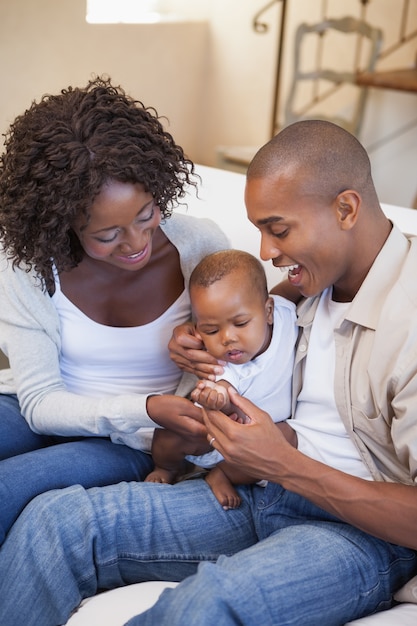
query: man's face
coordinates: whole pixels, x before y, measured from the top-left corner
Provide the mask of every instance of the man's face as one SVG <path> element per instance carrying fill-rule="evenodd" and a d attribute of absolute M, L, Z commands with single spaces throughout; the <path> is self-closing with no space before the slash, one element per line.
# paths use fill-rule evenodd
<path fill-rule="evenodd" d="M 253 178 L 246 183 L 245 198 L 248 218 L 261 232 L 261 244 L 260 255 L 263 260 L 272 260 L 273 265 L 287 270 L 290 283 L 297 288 L 303 296 L 315 296 L 331 285 L 339 285 L 342 289 L 350 283 L 349 232 L 341 227 L 341 216 L 336 199 L 330 200 L 322 196 L 297 175 L 283 175 L 263 178 Z"/>

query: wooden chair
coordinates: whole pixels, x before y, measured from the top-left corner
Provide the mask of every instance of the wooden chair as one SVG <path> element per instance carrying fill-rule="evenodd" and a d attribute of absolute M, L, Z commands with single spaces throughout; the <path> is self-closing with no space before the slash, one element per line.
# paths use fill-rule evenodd
<path fill-rule="evenodd" d="M 285 106 L 284 125 L 290 124 L 298 120 L 312 118 L 332 121 L 357 136 L 360 132 L 368 90 L 365 86 L 357 86 L 357 74 L 359 70 L 369 72 L 373 71 L 384 38 L 381 29 L 373 27 L 364 21 L 348 16 L 338 19 L 328 19 L 316 24 L 301 23 L 297 29 L 294 42 L 294 72 L 288 97 Z M 328 99 L 344 85 L 349 85 L 349 100 L 346 107 L 346 115 L 315 112 L 310 115 L 310 109 Z M 308 83 L 312 91 L 310 101 L 301 108 L 297 108 L 299 92 L 304 89 Z M 312 42 L 313 37 L 316 41 Z"/>

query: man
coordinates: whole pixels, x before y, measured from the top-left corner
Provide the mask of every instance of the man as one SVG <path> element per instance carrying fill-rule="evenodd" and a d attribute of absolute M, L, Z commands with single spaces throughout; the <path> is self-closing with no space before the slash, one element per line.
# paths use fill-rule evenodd
<path fill-rule="evenodd" d="M 101 589 L 141 580 L 185 580 L 174 589 L 165 591 L 152 609 L 130 621 L 129 625 L 229 625 L 339 624 L 390 607 L 393 593 L 416 573 L 417 465 L 417 239 L 407 239 L 382 213 L 372 181 L 369 160 L 359 141 L 340 128 L 327 122 L 311 121 L 291 124 L 260 150 L 249 167 L 245 197 L 248 216 L 261 232 L 261 257 L 288 271 L 289 286 L 305 298 L 298 306 L 300 332 L 294 374 L 293 417 L 280 430 L 266 413 L 231 391 L 234 403 L 252 419 L 248 424 L 238 424 L 217 411 L 206 412 L 207 438 L 225 458 L 265 484 L 238 487 L 242 505 L 225 512 L 202 480 L 186 481 L 174 486 L 147 483 L 119 485 L 85 491 L 78 487 L 39 496 L 23 513 L 0 552 L 0 623 L 63 624 L 81 599 Z M 182 332 L 172 346 L 184 368 L 195 369 L 188 359 L 199 361 L 198 371 L 212 372 L 213 361 L 186 347 L 197 347 L 194 338 Z"/>

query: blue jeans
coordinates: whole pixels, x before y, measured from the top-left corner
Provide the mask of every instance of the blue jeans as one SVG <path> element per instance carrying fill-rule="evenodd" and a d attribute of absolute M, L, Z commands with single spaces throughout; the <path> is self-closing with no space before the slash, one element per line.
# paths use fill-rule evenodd
<path fill-rule="evenodd" d="M 147 580 L 184 580 L 175 589 L 165 591 L 154 607 L 129 621 L 130 625 L 175 626 L 284 625 L 333 626 L 390 607 L 393 592 L 415 573 L 417 561 L 414 551 L 384 542 L 343 523 L 302 498 L 275 485 L 238 487 L 243 502 L 238 509 L 224 511 L 203 479 L 171 485 L 151 483 L 128 483 L 86 490 L 78 486 L 45 494 L 32 501 L 15 524 L 0 552 L 0 621 L 1 625 L 52 626 L 64 623 L 83 598 L 93 595 L 99 590 Z"/>
<path fill-rule="evenodd" d="M 27 504 L 36 496 L 49 490 L 80 484 L 86 487 L 101 486 L 128 480 L 142 480 L 153 468 L 152 457 L 144 453 L 121 445 L 113 444 L 109 439 L 97 438 L 71 439 L 38 435 L 32 432 L 20 412 L 17 397 L 0 395 L 0 515 L 0 546 L 14 522 Z"/>
<path fill-rule="evenodd" d="M 16 395 L 6 395 L 0 394 L 0 461 L 10 457 L 50 445 L 54 443 L 54 438 L 49 436 L 39 435 L 33 432 L 29 427 L 26 421 L 21 414 L 18 401 Z"/>

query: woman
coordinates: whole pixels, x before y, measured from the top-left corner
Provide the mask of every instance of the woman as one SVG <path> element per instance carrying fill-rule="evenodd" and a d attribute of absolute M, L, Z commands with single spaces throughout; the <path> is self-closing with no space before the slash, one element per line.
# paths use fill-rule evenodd
<path fill-rule="evenodd" d="M 147 108 L 105 78 L 96 78 L 83 89 L 71 87 L 55 96 L 45 96 L 14 121 L 6 137 L 6 149 L 0 164 L 0 236 L 3 248 L 0 260 L 0 347 L 8 357 L 11 369 L 0 373 L 0 499 L 0 542 L 26 503 L 40 492 L 79 483 L 86 487 L 144 478 L 151 470 L 150 443 L 155 423 L 206 443 L 200 410 L 183 397 L 190 386 L 170 359 L 167 346 L 174 327 L 190 318 L 188 278 L 195 265 L 209 252 L 228 247 L 227 239 L 213 222 L 171 213 L 193 180 L 193 165 L 162 126 L 154 109 Z"/>

